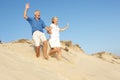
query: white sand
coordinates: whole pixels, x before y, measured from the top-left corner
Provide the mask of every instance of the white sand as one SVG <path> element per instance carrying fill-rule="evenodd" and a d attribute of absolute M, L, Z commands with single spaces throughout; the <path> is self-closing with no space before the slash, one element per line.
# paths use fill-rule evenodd
<path fill-rule="evenodd" d="M 120 64 L 118 63 L 111 63 L 107 61 L 97 58 L 97 57 L 85 54 L 83 51 L 78 49 L 78 47 L 74 46 L 70 46 L 68 47 L 69 51 L 62 50 L 63 52 L 63 57 L 61 61 L 57 61 L 55 58 L 51 58 L 50 56 L 49 60 L 44 60 L 44 59 L 41 54 L 41 56 L 40 58 L 36 58 L 33 46 L 33 44 L 25 43 L 3 43 L 5 44 L 0 44 L 0 80 L 120 80 Z M 62 47 L 65 48 L 64 42 Z M 120 59 L 117 60 L 119 63 Z"/>

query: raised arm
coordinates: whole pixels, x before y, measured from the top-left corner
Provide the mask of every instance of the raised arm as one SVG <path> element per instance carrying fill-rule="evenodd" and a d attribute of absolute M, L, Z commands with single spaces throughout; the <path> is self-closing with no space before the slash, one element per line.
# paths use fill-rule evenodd
<path fill-rule="evenodd" d="M 67 24 L 64 28 L 60 28 L 60 31 L 64 31 L 69 28 L 69 24 Z"/>
<path fill-rule="evenodd" d="M 27 19 L 28 18 L 27 13 L 27 12 L 29 8 L 30 7 L 28 3 L 27 3 L 25 7 L 24 14 L 24 19 Z"/>

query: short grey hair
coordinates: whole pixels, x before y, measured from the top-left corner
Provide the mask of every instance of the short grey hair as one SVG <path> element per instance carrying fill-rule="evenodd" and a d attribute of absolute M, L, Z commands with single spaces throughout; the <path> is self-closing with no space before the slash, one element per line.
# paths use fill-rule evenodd
<path fill-rule="evenodd" d="M 59 17 L 56 16 L 52 18 L 52 23 L 54 23 L 54 19 Z"/>
<path fill-rule="evenodd" d="M 35 10 L 34 13 L 35 16 L 37 11 L 38 12 L 40 13 L 40 10 Z"/>

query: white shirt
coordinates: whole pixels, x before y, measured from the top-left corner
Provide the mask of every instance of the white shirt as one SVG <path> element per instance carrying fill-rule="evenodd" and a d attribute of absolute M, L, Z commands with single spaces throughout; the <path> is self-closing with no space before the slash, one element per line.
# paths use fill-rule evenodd
<path fill-rule="evenodd" d="M 59 32 L 60 30 L 59 26 L 52 23 L 50 26 L 52 27 L 51 33 L 52 32 L 50 35 L 51 38 L 59 38 L 59 34 L 60 36 Z"/>

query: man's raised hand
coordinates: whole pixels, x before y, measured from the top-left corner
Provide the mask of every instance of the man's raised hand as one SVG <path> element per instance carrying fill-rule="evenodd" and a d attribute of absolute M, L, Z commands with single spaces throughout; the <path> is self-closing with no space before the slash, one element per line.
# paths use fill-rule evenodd
<path fill-rule="evenodd" d="M 29 9 L 30 7 L 29 3 L 26 4 L 26 9 Z"/>

